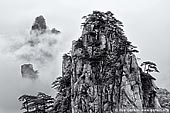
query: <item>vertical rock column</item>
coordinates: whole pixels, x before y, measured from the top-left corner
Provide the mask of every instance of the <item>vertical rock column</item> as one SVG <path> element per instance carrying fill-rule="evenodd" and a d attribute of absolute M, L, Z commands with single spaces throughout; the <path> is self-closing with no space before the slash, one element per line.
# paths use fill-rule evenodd
<path fill-rule="evenodd" d="M 91 17 L 92 21 L 96 19 L 95 23 L 85 25 L 83 29 L 82 35 L 77 41 L 73 41 L 71 54 L 72 64 L 71 89 L 71 93 L 72 113 L 112 113 L 116 109 L 131 109 L 135 108 L 138 109 L 142 109 L 142 95 L 140 74 L 139 69 L 135 55 L 128 49 L 128 43 L 127 38 L 123 34 L 122 29 L 117 25 L 121 23 L 116 20 L 110 20 L 110 24 L 106 20 L 112 18 L 108 16 L 111 15 L 106 13 L 102 17 L 99 12 L 95 12 L 97 17 L 94 16 L 95 14 Z M 115 25 L 109 25 L 113 23 Z M 115 23 L 112 22 L 115 21 Z"/>

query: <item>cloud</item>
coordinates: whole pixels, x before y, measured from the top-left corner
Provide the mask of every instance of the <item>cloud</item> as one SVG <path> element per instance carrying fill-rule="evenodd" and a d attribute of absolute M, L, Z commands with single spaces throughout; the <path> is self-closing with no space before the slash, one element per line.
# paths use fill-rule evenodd
<path fill-rule="evenodd" d="M 169 5 L 170 1 L 168 0 L 160 1 L 162 0 L 149 0 L 138 1 L 134 0 L 128 1 L 119 0 L 121 1 L 108 0 L 104 1 L 94 0 L 95 1 L 86 0 L 82 1 L 78 0 L 72 0 L 68 1 L 64 0 L 51 0 L 50 2 L 47 0 L 42 1 L 38 0 L 14 0 L 16 1 L 8 0 L 0 0 L 0 14 L 2 15 L 0 21 L 0 92 L 0 113 L 14 113 L 17 109 L 16 113 L 20 113 L 20 104 L 17 100 L 18 96 L 22 94 L 34 94 L 38 91 L 51 92 L 50 85 L 53 80 L 61 73 L 62 54 L 69 51 L 71 47 L 71 41 L 77 38 L 81 33 L 80 29 L 81 17 L 92 12 L 92 10 L 98 10 L 105 11 L 109 10 L 113 12 L 116 16 L 119 19 L 123 22 L 125 27 L 124 30 L 128 37 L 128 39 L 138 46 L 140 52 L 139 57 L 143 60 L 149 60 L 153 61 L 157 63 L 161 73 L 158 76 L 156 75 L 158 86 L 167 88 L 170 90 L 169 64 L 170 60 L 169 61 L 170 53 L 168 52 L 169 48 L 169 31 L 170 27 Z M 41 43 L 34 47 L 29 46 L 28 41 L 31 37 L 27 32 L 27 28 L 28 29 L 32 23 L 34 18 L 42 13 L 48 20 L 48 25 L 52 26 L 56 26 L 62 31 L 62 35 L 50 38 L 56 40 L 56 43 L 52 46 L 57 49 L 51 49 L 51 46 L 39 37 Z M 20 65 L 24 63 L 32 63 L 35 68 L 39 70 L 39 78 L 35 83 L 28 79 L 22 79 L 20 72 Z M 53 57 L 48 57 L 50 52 Z M 48 60 L 43 61 L 42 59 L 46 58 L 46 56 Z M 34 63 L 35 59 L 41 59 L 35 62 Z M 50 51 L 45 50 L 49 47 Z M 21 32 L 22 33 L 14 34 L 17 32 Z M 40 49 L 41 45 L 44 49 Z M 54 59 L 53 59 L 55 55 L 57 57 Z M 6 35 L 2 35 L 3 32 Z M 31 38 L 37 38 L 36 36 Z M 45 39 L 47 39 L 44 34 Z M 47 52 L 49 54 L 44 54 Z M 37 53 L 42 53 L 36 55 Z"/>
<path fill-rule="evenodd" d="M 19 60 L 21 60 L 29 62 L 33 62 L 38 65 L 43 65 L 49 63 L 55 59 L 57 54 L 56 54 L 58 50 L 58 43 L 61 38 L 60 37 L 57 33 L 57 36 L 56 34 L 48 33 L 44 33 L 44 34 L 37 36 L 32 35 L 22 36 L 13 36 L 7 39 L 6 42 L 7 44 L 8 42 L 7 48 L 2 50 L 8 54 L 11 54 Z"/>
<path fill-rule="evenodd" d="M 46 93 L 49 94 L 53 91 L 50 89 L 51 85 L 51 80 L 54 79 L 54 75 L 53 77 L 51 70 L 47 69 L 41 72 L 42 77 L 41 77 L 35 81 L 33 81 L 29 79 L 23 79 L 21 76 L 20 70 L 20 66 L 21 62 L 16 60 L 15 58 L 11 56 L 1 55 L 0 58 L 0 62 L 4 65 L 0 65 L 0 94 L 1 92 L 0 101 L 0 109 L 10 112 L 14 110 L 18 110 L 18 113 L 21 106 L 21 103 L 18 102 L 18 97 L 23 94 L 33 94 L 33 95 L 37 93 L 37 91 L 41 91 Z M 44 76 L 43 72 L 46 72 Z"/>
<path fill-rule="evenodd" d="M 61 45 L 61 35 L 59 34 L 54 34 L 48 32 L 37 36 L 28 34 L 26 34 L 0 35 L 0 62 L 4 65 L 0 65 L 0 90 L 1 94 L 0 99 L 0 110 L 2 109 L 3 112 L 8 113 L 14 112 L 18 113 L 22 111 L 19 111 L 19 110 L 21 106 L 21 103 L 16 99 L 23 94 L 27 94 L 36 95 L 37 92 L 41 91 L 51 95 L 54 96 L 54 90 L 51 89 L 51 84 L 55 79 L 56 76 L 60 75 L 61 71 L 61 69 L 56 67 L 61 67 L 61 49 L 60 51 Z M 26 64 L 24 63 L 29 63 L 33 64 L 35 68 L 39 71 L 39 75 L 38 79 L 34 80 L 23 78 L 22 77 L 20 69 L 22 64 Z"/>

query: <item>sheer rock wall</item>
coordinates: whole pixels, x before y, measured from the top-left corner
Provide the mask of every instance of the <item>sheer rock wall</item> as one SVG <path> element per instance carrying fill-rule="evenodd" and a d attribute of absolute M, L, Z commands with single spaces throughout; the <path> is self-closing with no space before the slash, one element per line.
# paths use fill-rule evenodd
<path fill-rule="evenodd" d="M 74 113 L 80 113 L 90 111 L 90 113 L 97 113 L 102 112 L 109 113 L 116 108 L 135 108 L 142 109 L 142 94 L 140 74 L 138 66 L 135 55 L 129 53 L 118 56 L 114 55 L 114 50 L 106 51 L 108 44 L 113 47 L 112 41 L 108 41 L 107 37 L 100 35 L 100 39 L 97 41 L 102 42 L 98 47 L 93 47 L 86 45 L 91 41 L 86 38 L 94 38 L 86 35 L 81 38 L 84 48 L 76 48 L 76 45 L 80 42 L 73 42 L 72 53 L 72 66 L 73 72 L 72 79 L 71 84 L 72 82 L 72 109 Z M 107 53 L 101 53 L 105 51 Z"/>
<path fill-rule="evenodd" d="M 94 12 L 94 16 L 99 14 L 99 17 L 97 21 L 97 26 L 95 21 L 89 24 L 88 21 L 84 26 L 83 31 L 81 37 L 76 41 L 72 41 L 72 46 L 71 55 L 65 55 L 63 62 L 63 73 L 70 72 L 71 80 L 71 103 L 72 113 L 111 113 L 115 111 L 113 110 L 120 109 L 140 109 L 144 108 L 143 92 L 142 85 L 140 69 L 138 65 L 137 60 L 135 56 L 130 48 L 129 42 L 123 34 L 123 30 L 119 26 L 120 22 L 114 18 L 112 18 L 106 23 L 102 21 L 105 20 L 110 19 L 110 15 L 113 15 L 109 12 L 105 13 L 103 17 L 98 12 Z M 112 22 L 116 21 L 114 26 L 109 25 L 109 21 Z M 98 23 L 103 24 L 102 28 Z M 94 17 L 91 19 L 98 18 L 98 17 Z M 103 23 L 100 23 L 100 18 Z M 141 111 L 138 112 L 141 113 Z"/>

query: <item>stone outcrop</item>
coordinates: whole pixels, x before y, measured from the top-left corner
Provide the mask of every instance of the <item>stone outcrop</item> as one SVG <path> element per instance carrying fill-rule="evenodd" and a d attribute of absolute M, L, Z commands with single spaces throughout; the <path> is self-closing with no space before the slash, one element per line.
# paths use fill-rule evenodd
<path fill-rule="evenodd" d="M 156 85 L 154 81 L 155 80 L 157 80 L 148 73 L 144 73 L 140 68 L 141 79 L 142 83 L 143 97 L 143 107 L 146 108 L 157 108 L 157 109 L 161 108 L 160 104 L 158 100 L 157 92 L 159 89 Z"/>
<path fill-rule="evenodd" d="M 36 79 L 38 78 L 38 70 L 34 70 L 33 67 L 33 65 L 31 64 L 24 64 L 22 65 L 21 66 L 21 73 L 23 78 Z"/>
<path fill-rule="evenodd" d="M 84 26 L 83 32 L 81 38 L 77 41 L 73 41 L 72 52 L 71 56 L 72 60 L 73 71 L 72 80 L 72 112 L 76 113 L 80 113 L 89 111 L 91 113 L 108 113 L 112 112 L 117 108 L 126 109 L 131 108 L 142 109 L 142 103 L 143 99 L 142 94 L 141 81 L 139 69 L 136 59 L 135 55 L 131 52 L 126 51 L 130 51 L 127 39 L 122 33 L 121 35 L 121 29 L 117 21 L 113 19 L 115 26 L 109 33 L 110 28 L 103 28 L 103 32 L 100 28 L 102 26 L 87 23 Z M 110 17 L 111 13 L 105 15 L 107 20 Z M 98 14 L 100 12 L 93 12 Z M 105 23 L 106 25 L 109 23 Z"/>
<path fill-rule="evenodd" d="M 35 22 L 33 24 L 31 28 L 31 32 L 29 32 L 33 35 L 37 35 L 36 36 L 40 35 L 44 33 L 48 33 L 57 34 L 61 32 L 59 31 L 58 30 L 54 28 L 51 30 L 50 30 L 46 24 L 45 18 L 41 15 L 35 18 Z"/>
<path fill-rule="evenodd" d="M 153 103 L 152 108 L 157 108 L 159 101 L 156 105 L 155 95 L 152 95 L 155 87 L 154 86 L 152 81 L 152 77 L 148 79 L 148 76 L 145 81 L 145 74 L 138 65 L 136 57 L 134 52 L 138 52 L 133 45 L 129 42 L 124 34 L 122 27 L 122 23 L 114 17 L 112 13 L 108 11 L 105 13 L 97 11 L 94 11 L 93 14 L 88 14 L 90 15 L 84 17 L 85 21 L 82 26 L 83 26 L 83 31 L 81 37 L 76 41 L 72 41 L 72 49 L 70 54 L 66 54 L 63 58 L 62 75 L 63 78 L 69 76 L 70 76 L 71 84 L 69 92 L 65 93 L 66 95 L 71 93 L 71 109 L 72 113 L 113 113 L 117 110 L 124 109 L 138 109 L 137 113 L 141 113 L 141 109 L 150 107 L 147 103 Z M 149 82 L 149 86 L 145 87 L 143 82 Z M 146 96 L 150 94 L 153 98 Z"/>
<path fill-rule="evenodd" d="M 45 32 L 47 28 L 45 20 L 43 16 L 41 15 L 37 17 L 36 18 L 34 24 L 32 26 L 32 30 L 36 30 L 41 31 L 41 33 Z"/>

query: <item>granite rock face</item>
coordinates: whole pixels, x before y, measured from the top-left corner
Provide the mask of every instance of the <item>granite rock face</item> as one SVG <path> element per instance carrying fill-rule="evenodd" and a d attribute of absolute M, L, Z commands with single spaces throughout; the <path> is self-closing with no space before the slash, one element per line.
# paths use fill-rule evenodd
<path fill-rule="evenodd" d="M 151 103 L 155 104 L 154 100 L 156 96 L 153 95 L 153 100 L 144 99 L 145 92 L 147 94 L 148 90 L 144 91 L 142 86 L 143 84 L 141 78 L 141 71 L 134 53 L 132 52 L 137 52 L 134 47 L 127 39 L 123 32 L 122 23 L 113 17 L 113 14 L 109 11 L 105 13 L 97 11 L 94 11 L 93 14 L 84 17 L 85 19 L 85 23 L 83 23 L 83 31 L 81 37 L 76 41 L 72 41 L 72 46 L 71 55 L 68 54 L 63 57 L 63 67 L 62 65 L 63 75 L 61 76 L 71 76 L 71 107 L 72 113 L 113 113 L 117 109 L 141 109 L 149 107 L 144 104 L 151 100 Z M 151 85 L 147 87 L 152 88 Z M 139 110 L 138 113 L 142 113 Z"/>
<path fill-rule="evenodd" d="M 21 66 L 21 73 L 23 78 L 36 79 L 38 78 L 38 70 L 34 70 L 33 67 L 33 65 L 31 64 L 24 64 L 22 65 Z"/>
<path fill-rule="evenodd" d="M 130 108 L 142 109 L 142 103 L 143 99 L 142 94 L 140 73 L 139 70 L 135 55 L 133 53 L 127 52 L 123 53 L 123 50 L 118 53 L 117 49 L 121 49 L 116 47 L 119 43 L 128 41 L 125 37 L 121 39 L 117 38 L 114 31 L 107 34 L 107 30 L 102 32 L 103 31 L 97 31 L 98 33 L 92 30 L 90 25 L 87 26 L 91 29 L 84 27 L 82 37 L 77 41 L 73 42 L 72 53 L 72 64 L 73 68 L 72 85 L 72 91 L 73 95 L 72 98 L 72 112 L 76 113 L 80 113 L 89 111 L 91 113 L 109 113 L 114 111 L 114 109 L 119 108 L 125 109 Z M 94 36 L 88 33 L 94 32 Z"/>

